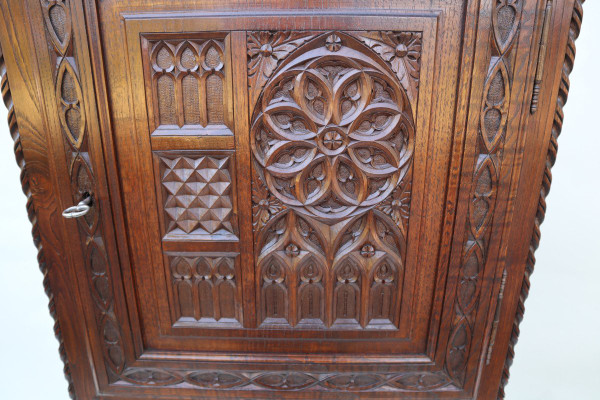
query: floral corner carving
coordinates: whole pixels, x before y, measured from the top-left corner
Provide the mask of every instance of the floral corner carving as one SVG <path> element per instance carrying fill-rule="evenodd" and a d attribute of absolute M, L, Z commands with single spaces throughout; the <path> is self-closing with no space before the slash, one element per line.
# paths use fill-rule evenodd
<path fill-rule="evenodd" d="M 363 42 L 383 58 L 390 66 L 406 91 L 410 100 L 415 104 L 417 99 L 419 84 L 421 66 L 422 36 L 422 32 L 411 32 L 370 31 L 358 33 L 355 36 Z"/>
<path fill-rule="evenodd" d="M 317 36 L 318 32 L 296 31 L 281 31 L 277 32 L 265 31 L 248 32 L 247 46 L 248 64 L 248 77 L 250 104 L 254 104 L 258 98 L 263 87 L 268 80 L 279 63 L 298 47 Z"/>

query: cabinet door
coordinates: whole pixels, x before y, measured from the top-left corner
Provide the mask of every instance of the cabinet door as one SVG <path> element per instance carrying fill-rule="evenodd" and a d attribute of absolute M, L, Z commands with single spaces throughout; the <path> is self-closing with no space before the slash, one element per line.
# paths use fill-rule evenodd
<path fill-rule="evenodd" d="M 70 204 L 92 195 L 92 213 L 43 240 L 55 247 L 68 237 L 70 266 L 57 282 L 74 301 L 57 300 L 62 317 L 68 351 L 83 369 L 75 373 L 78 392 L 90 398 L 404 398 L 459 399 L 496 397 L 519 291 L 525 257 L 515 250 L 513 270 L 504 262 L 512 249 L 519 250 L 520 233 L 506 228 L 514 214 L 534 218 L 534 203 L 519 185 L 520 179 L 538 186 L 543 162 L 538 139 L 525 136 L 527 124 L 541 125 L 549 102 L 539 97 L 540 90 L 558 89 L 558 83 L 542 83 L 545 53 L 538 50 L 551 18 L 564 27 L 563 15 L 532 0 L 385 2 L 342 1 L 339 8 L 317 8 L 300 1 L 284 6 L 206 0 L 69 2 L 56 0 L 19 13 L 36 22 L 24 46 L 35 52 L 41 73 L 33 90 L 52 100 L 44 108 L 48 120 L 23 125 L 25 130 L 46 124 L 57 132 L 48 136 L 56 178 L 46 186 L 57 195 L 36 191 L 40 204 L 59 197 Z M 40 209 L 42 233 L 50 233 L 59 205 Z M 533 149 L 536 160 L 524 161 L 524 149 Z M 514 210 L 519 199 L 526 199 L 524 211 Z M 501 308 L 505 289 L 511 305 Z M 498 329 L 501 316 L 510 323 Z M 504 344 L 494 349 L 498 334 Z"/>
<path fill-rule="evenodd" d="M 499 159 L 494 154 L 505 130 L 510 86 L 508 71 L 501 52 L 513 45 L 521 8 L 511 5 L 515 27 L 504 24 L 499 31 L 490 78 L 485 81 L 482 125 L 466 138 L 477 141 L 477 130 L 489 141 L 470 144 L 481 154 L 469 154 L 469 173 L 475 176 L 472 205 L 463 209 L 456 237 L 464 237 L 464 258 L 449 266 L 448 253 L 458 175 L 449 171 L 460 160 L 464 134 L 454 134 L 453 123 L 465 117 L 456 102 L 460 80 L 470 81 L 469 70 L 459 68 L 463 35 L 450 20 L 464 18 L 462 5 L 453 2 L 444 13 L 427 10 L 410 13 L 341 14 L 326 12 L 221 15 L 200 11 L 181 14 L 173 5 L 163 14 L 129 6 L 118 21 L 110 18 L 111 2 L 102 4 L 100 16 L 112 113 L 117 123 L 113 125 L 132 280 L 124 288 L 139 323 L 132 332 L 140 352 L 115 381 L 145 387 L 156 385 L 157 373 L 167 387 L 245 390 L 323 392 L 336 396 L 347 390 L 376 393 L 411 391 L 431 396 L 461 397 L 475 375 L 476 362 L 468 366 L 469 357 L 476 357 L 484 335 L 476 316 L 480 306 L 487 311 L 490 285 L 483 280 L 485 244 L 489 241 Z M 175 361 L 191 365 L 182 370 L 164 369 L 162 364 Z M 221 362 L 225 356 L 231 362 L 216 371 L 201 364 Z"/>
<path fill-rule="evenodd" d="M 451 150 L 450 130 L 431 138 L 431 123 L 437 16 L 303 17 L 277 27 L 269 17 L 251 16 L 172 18 L 126 17 L 128 65 L 136 124 L 124 131 L 116 128 L 116 153 L 134 156 L 137 162 L 118 170 L 123 187 L 132 191 L 123 197 L 129 241 L 136 244 L 131 256 L 136 298 L 153 299 L 138 304 L 145 344 L 162 351 L 221 351 L 267 353 L 279 356 L 312 351 L 327 359 L 336 354 L 354 355 L 358 346 L 365 345 L 361 352 L 379 356 L 390 354 L 420 357 L 427 352 L 429 328 L 434 305 L 435 265 L 440 239 L 440 223 L 427 225 L 426 214 L 443 215 L 443 196 L 448 184 L 446 176 Z M 418 252 L 426 237 L 431 237 L 431 252 Z M 444 70 L 444 79 L 456 82 L 456 71 Z M 109 64 L 108 74 L 121 72 L 116 65 Z M 435 185 L 428 184 L 427 178 L 440 181 Z M 358 25 L 364 30 L 347 30 Z"/>

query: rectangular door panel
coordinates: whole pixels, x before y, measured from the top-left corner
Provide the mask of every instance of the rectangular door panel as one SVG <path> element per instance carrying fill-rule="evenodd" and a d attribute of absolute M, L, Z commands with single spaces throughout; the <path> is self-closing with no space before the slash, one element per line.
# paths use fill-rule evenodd
<path fill-rule="evenodd" d="M 352 352 L 357 343 L 368 342 L 373 353 L 402 348 L 413 354 L 424 353 L 429 325 L 440 321 L 413 317 L 431 307 L 432 297 L 415 302 L 415 289 L 434 286 L 434 278 L 418 260 L 420 214 L 428 195 L 422 179 L 413 182 L 414 169 L 426 169 L 426 149 L 437 16 L 384 18 L 394 31 L 387 30 L 380 18 L 352 17 L 370 31 L 306 30 L 199 31 L 221 21 L 207 18 L 186 19 L 126 18 L 135 97 L 145 99 L 136 105 L 148 133 L 140 136 L 153 155 L 139 151 L 138 158 L 152 158 L 153 175 L 141 170 L 137 179 L 155 187 L 156 223 L 146 226 L 150 237 L 161 238 L 151 249 L 156 280 L 149 286 L 138 285 L 138 293 L 150 292 L 169 305 L 164 307 L 145 302 L 141 312 L 152 328 L 144 329 L 148 342 L 158 349 L 197 349 L 207 345 L 212 349 L 291 352 L 298 343 L 308 343 L 321 351 Z M 227 27 L 257 25 L 262 18 L 231 18 Z M 147 274 L 152 268 L 134 260 L 133 268 Z M 447 168 L 449 151 L 440 155 L 439 168 Z M 224 338 L 217 344 L 199 338 Z"/>

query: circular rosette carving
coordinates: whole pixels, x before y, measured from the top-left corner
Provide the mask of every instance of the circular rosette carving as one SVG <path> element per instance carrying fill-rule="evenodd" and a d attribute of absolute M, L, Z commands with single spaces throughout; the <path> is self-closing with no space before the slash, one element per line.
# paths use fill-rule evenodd
<path fill-rule="evenodd" d="M 374 205 L 385 199 L 406 175 L 414 147 L 414 125 L 407 95 L 391 70 L 377 60 L 371 51 L 349 36 L 340 33 L 335 42 L 335 51 L 329 49 L 324 56 L 325 38 L 301 48 L 286 61 L 265 86 L 260 100 L 255 109 L 251 131 L 251 146 L 255 159 L 263 170 L 264 182 L 270 192 L 286 205 L 294 207 L 299 211 L 326 221 L 333 221 Z"/>

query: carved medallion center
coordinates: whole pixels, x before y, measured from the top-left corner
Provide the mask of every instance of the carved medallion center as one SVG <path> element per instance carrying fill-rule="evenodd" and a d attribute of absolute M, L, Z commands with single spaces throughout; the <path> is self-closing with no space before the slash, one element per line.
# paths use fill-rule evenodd
<path fill-rule="evenodd" d="M 271 45 L 267 43 L 268 44 L 263 44 L 260 49 L 260 52 L 263 57 L 268 57 L 272 55 L 273 51 L 272 47 Z"/>

